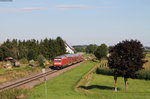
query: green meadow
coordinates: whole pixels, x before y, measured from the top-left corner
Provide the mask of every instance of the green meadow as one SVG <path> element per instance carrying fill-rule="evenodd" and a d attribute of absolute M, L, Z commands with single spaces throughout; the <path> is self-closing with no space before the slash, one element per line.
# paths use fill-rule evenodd
<path fill-rule="evenodd" d="M 47 81 L 47 96 L 45 93 L 45 85 L 44 83 L 34 88 L 32 93 L 34 94 L 29 98 L 32 99 L 88 99 L 93 97 L 93 95 L 89 95 L 87 94 L 74 91 L 75 87 L 78 82 L 82 77 L 85 74 L 97 64 L 93 62 L 87 62 L 85 63 L 84 63 L 74 69 L 70 70 L 71 71 L 66 72 L 58 77 L 55 78 L 51 80 Z M 97 99 L 100 99 L 97 97 L 96 95 Z"/>
<path fill-rule="evenodd" d="M 46 86 L 47 84 L 47 91 L 46 93 L 45 87 L 45 83 L 42 84 L 32 89 L 32 94 L 29 99 L 149 99 L 150 97 L 150 81 L 134 79 L 129 79 L 129 89 L 126 93 L 124 87 L 124 82 L 123 78 L 118 77 L 118 92 L 115 92 L 114 89 L 113 84 L 114 86 L 114 81 L 112 76 L 109 76 L 92 73 L 89 74 L 92 79 L 88 79 L 91 81 L 88 81 L 88 80 L 77 87 L 80 89 L 82 89 L 82 91 L 74 90 L 78 88 L 75 88 L 79 81 L 81 81 L 81 79 L 85 79 L 84 77 L 85 73 L 87 76 L 87 72 L 91 70 L 97 63 L 96 63 L 89 61 L 87 62 L 82 64 L 76 68 L 69 71 L 51 80 L 47 81 Z"/>

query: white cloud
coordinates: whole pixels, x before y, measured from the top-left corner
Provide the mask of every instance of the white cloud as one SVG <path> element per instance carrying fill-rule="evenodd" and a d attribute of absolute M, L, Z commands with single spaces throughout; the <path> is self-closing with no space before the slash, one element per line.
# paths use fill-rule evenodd
<path fill-rule="evenodd" d="M 103 7 L 98 6 L 94 6 L 82 5 L 60 5 L 56 6 L 56 8 L 61 10 L 62 9 L 68 9 L 81 8 L 111 8 L 113 7 L 101 6 Z"/>
<path fill-rule="evenodd" d="M 58 5 L 54 8 L 50 8 L 40 7 L 34 7 L 20 8 L 0 8 L 0 12 L 27 12 L 39 10 L 46 10 L 55 9 L 59 10 L 74 9 L 80 9 L 95 8 L 112 8 L 114 7 L 100 6 L 96 6 L 82 5 Z"/>
<path fill-rule="evenodd" d="M 0 8 L 0 12 L 26 12 L 38 10 L 47 10 L 49 8 Z"/>

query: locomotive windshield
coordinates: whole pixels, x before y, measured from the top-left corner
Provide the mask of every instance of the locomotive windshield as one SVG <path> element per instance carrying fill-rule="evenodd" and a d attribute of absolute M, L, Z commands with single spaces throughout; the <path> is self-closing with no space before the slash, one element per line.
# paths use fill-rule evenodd
<path fill-rule="evenodd" d="M 54 61 L 61 61 L 61 59 L 54 59 Z"/>

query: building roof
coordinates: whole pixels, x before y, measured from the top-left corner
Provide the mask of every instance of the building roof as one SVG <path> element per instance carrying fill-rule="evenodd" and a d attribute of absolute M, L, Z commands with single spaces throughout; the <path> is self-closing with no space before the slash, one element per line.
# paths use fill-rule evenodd
<path fill-rule="evenodd" d="M 71 46 L 65 41 L 64 40 L 64 44 L 70 48 L 70 49 L 74 51 L 74 48 Z"/>

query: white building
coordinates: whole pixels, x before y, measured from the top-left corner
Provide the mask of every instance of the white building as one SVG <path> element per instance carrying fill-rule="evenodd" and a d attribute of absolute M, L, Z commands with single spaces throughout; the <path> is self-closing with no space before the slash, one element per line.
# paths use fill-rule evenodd
<path fill-rule="evenodd" d="M 70 45 L 65 42 L 67 41 L 64 41 L 64 43 L 66 47 L 66 52 L 72 54 L 74 53 L 74 48 L 70 46 Z"/>

